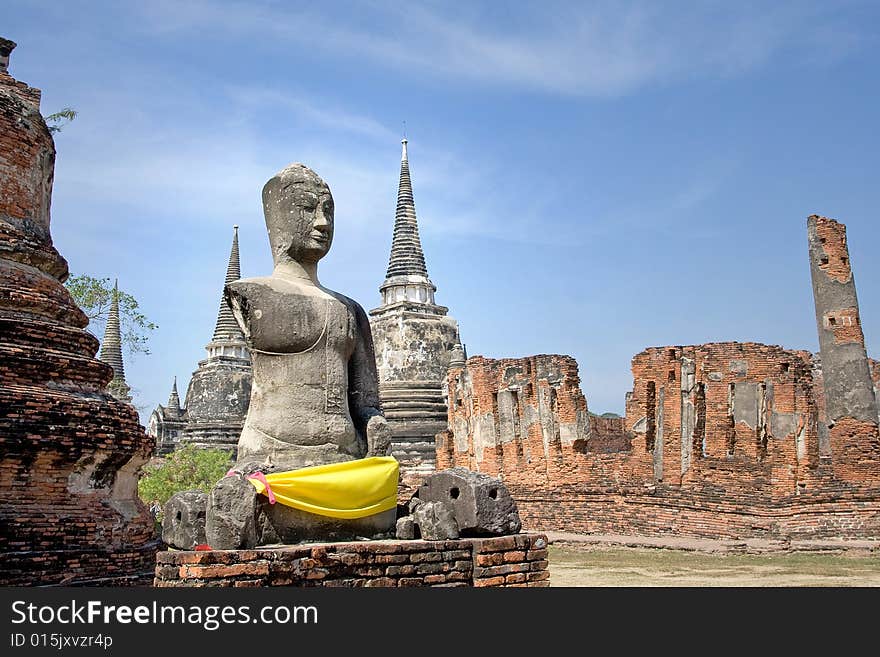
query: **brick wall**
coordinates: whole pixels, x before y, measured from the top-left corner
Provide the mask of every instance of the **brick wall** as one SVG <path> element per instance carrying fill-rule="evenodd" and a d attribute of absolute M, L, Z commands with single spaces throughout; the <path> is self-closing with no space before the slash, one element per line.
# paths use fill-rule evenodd
<path fill-rule="evenodd" d="M 835 477 L 829 458 L 820 457 L 817 403 L 814 394 L 812 354 L 761 344 L 731 342 L 702 345 L 649 348 L 632 358 L 633 390 L 628 396 L 621 437 L 616 421 L 602 425 L 589 413 L 580 387 L 576 361 L 567 355 L 497 360 L 476 357 L 449 373 L 450 429 L 437 437 L 438 467 L 460 465 L 502 478 L 517 500 L 523 520 L 528 529 L 687 535 L 712 537 L 880 535 L 879 480 L 868 478 L 856 483 Z M 850 433 L 871 428 L 845 427 Z M 838 457 L 854 463 L 854 456 Z"/>
<path fill-rule="evenodd" d="M 155 575 L 155 587 L 254 586 L 361 587 L 473 586 L 478 587 L 543 587 L 549 585 L 546 536 L 539 534 L 519 534 L 505 537 L 463 539 L 446 541 L 381 541 L 328 543 L 292 546 L 282 548 L 229 551 L 166 551 L 158 553 Z"/>
<path fill-rule="evenodd" d="M 626 430 L 625 417 L 603 417 L 590 414 L 589 418 L 590 432 L 590 451 L 609 453 L 631 450 L 631 435 Z"/>
<path fill-rule="evenodd" d="M 695 346 L 650 348 L 633 357 L 634 388 L 627 406 L 626 427 L 633 432 L 634 451 L 651 455 L 654 482 L 688 487 L 730 481 L 730 485 L 745 487 L 760 495 L 790 496 L 807 485 L 810 468 L 818 465 L 818 433 L 810 353 L 761 344 L 729 342 Z"/>

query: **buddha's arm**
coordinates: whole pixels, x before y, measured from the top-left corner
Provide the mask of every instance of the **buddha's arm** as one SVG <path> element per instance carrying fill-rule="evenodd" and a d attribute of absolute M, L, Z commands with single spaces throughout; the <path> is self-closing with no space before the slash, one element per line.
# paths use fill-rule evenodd
<path fill-rule="evenodd" d="M 352 413 L 355 422 L 362 421 L 364 428 L 370 417 L 382 414 L 378 388 L 378 379 L 370 325 L 365 313 L 359 305 L 353 302 L 353 308 L 356 320 L 357 336 L 354 352 L 349 362 L 349 400 Z"/>
<path fill-rule="evenodd" d="M 357 326 L 357 338 L 354 352 L 349 362 L 349 405 L 353 421 L 360 435 L 368 441 L 363 450 L 370 455 L 383 454 L 388 452 L 382 444 L 390 441 L 390 430 L 386 424 L 379 397 L 378 379 L 370 324 L 364 311 L 357 302 L 352 302 Z"/>

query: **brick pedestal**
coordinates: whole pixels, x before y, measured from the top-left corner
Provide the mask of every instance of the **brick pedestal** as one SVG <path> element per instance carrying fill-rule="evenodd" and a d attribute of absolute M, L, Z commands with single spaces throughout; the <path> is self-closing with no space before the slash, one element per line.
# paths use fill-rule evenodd
<path fill-rule="evenodd" d="M 322 543 L 247 550 L 213 551 L 165 551 L 157 554 L 155 587 L 247 587 L 252 586 L 343 587 L 471 586 L 478 587 L 549 587 L 546 535 L 540 534 L 519 534 L 510 536 L 442 541 L 400 540 Z"/>

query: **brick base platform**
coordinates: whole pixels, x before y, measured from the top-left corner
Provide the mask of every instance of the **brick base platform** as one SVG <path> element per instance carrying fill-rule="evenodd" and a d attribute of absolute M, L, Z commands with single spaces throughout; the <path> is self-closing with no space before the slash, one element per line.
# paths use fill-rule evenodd
<path fill-rule="evenodd" d="M 249 587 L 272 586 L 325 587 L 386 587 L 457 586 L 492 587 L 549 587 L 547 537 L 543 534 L 519 534 L 511 536 L 463 539 L 446 541 L 400 540 L 322 543 L 247 550 L 213 551 L 165 551 L 157 554 L 155 587 Z"/>

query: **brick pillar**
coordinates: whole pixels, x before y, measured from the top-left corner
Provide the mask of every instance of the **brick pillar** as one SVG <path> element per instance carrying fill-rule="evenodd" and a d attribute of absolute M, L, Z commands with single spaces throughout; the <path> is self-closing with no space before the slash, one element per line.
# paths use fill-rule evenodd
<path fill-rule="evenodd" d="M 866 475 L 877 475 L 880 452 L 878 441 L 878 412 L 860 319 L 855 285 L 847 246 L 845 226 L 829 218 L 813 215 L 808 218 L 809 252 L 826 402 L 826 419 L 835 475 L 843 479 L 863 481 Z"/>

